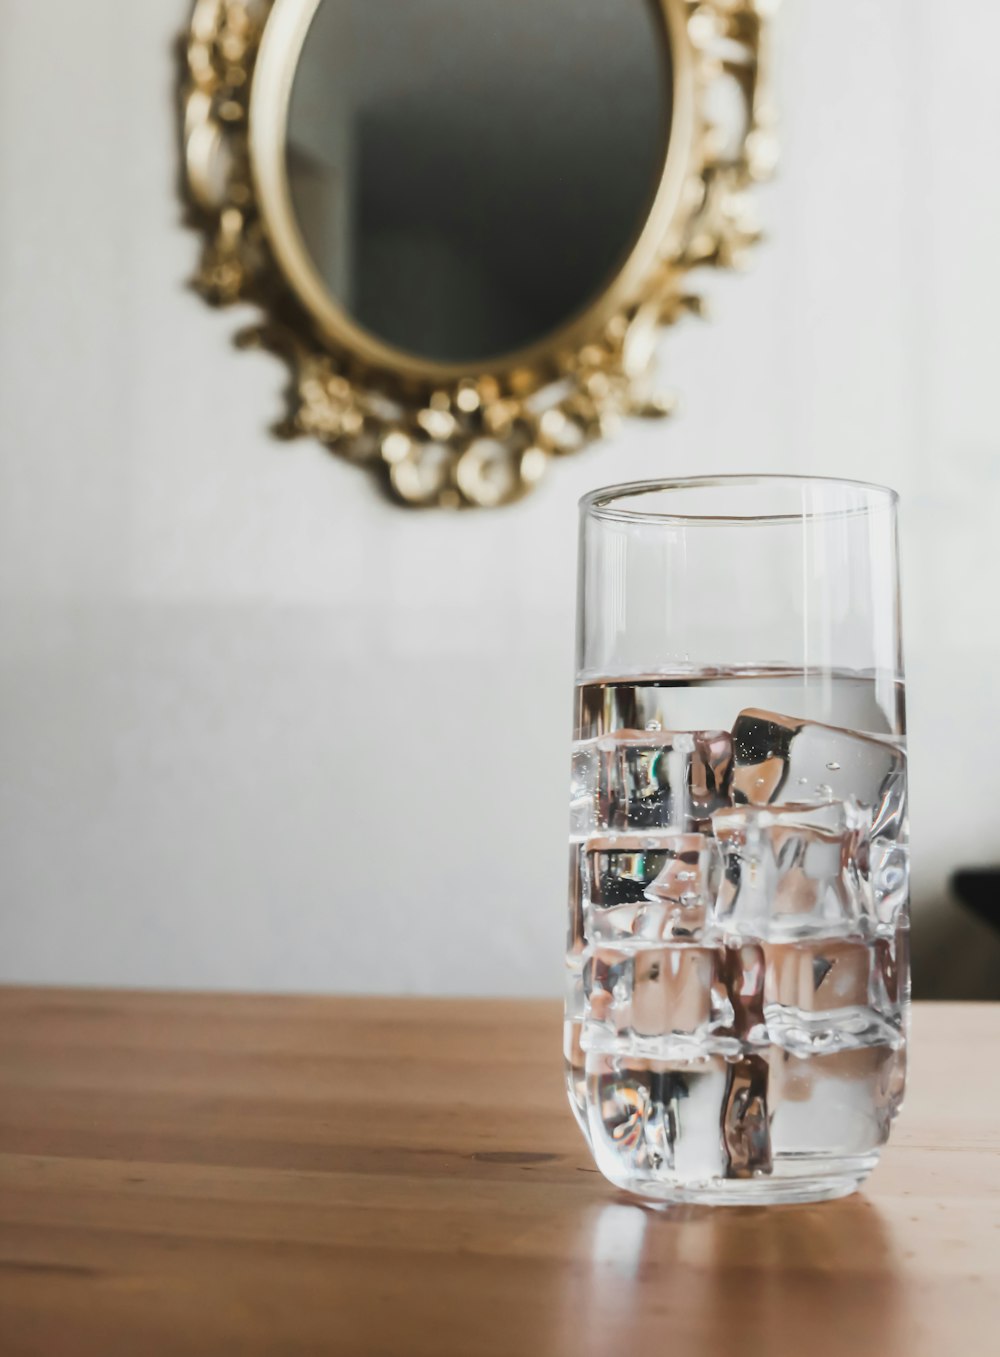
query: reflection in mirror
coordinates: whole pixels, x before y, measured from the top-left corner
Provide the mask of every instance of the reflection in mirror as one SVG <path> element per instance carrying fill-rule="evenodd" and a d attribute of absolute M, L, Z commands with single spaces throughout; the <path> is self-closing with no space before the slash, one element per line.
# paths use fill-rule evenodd
<path fill-rule="evenodd" d="M 348 316 L 377 339 L 425 359 L 462 364 L 507 354 L 545 337 L 596 299 L 626 259 L 639 235 L 664 169 L 671 103 L 670 66 L 660 0 L 506 0 L 502 5 L 468 0 L 319 0 L 295 75 L 289 111 L 287 161 L 291 203 L 307 248 L 329 292 Z"/>

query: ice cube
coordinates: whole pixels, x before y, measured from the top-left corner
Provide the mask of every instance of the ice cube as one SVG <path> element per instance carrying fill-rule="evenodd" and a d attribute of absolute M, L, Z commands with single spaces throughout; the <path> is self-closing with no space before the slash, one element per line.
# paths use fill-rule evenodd
<path fill-rule="evenodd" d="M 769 1064 L 765 1054 L 750 1054 L 730 1063 L 722 1120 L 722 1130 L 727 1159 L 727 1177 L 742 1178 L 772 1171 L 772 1158 L 768 1105 Z"/>
<path fill-rule="evenodd" d="M 871 1003 L 879 1011 L 887 1014 L 901 1031 L 906 1031 L 910 998 L 910 937 L 909 920 L 904 916 L 899 921 L 892 935 L 878 937 L 872 946 L 873 957 L 870 989 Z"/>
<path fill-rule="evenodd" d="M 733 800 L 738 804 L 767 805 L 779 802 L 806 802 L 851 799 L 871 809 L 874 835 L 897 839 L 905 812 L 905 754 L 890 741 L 840 728 L 759 709 L 746 709 L 739 714 L 733 728 Z"/>
<path fill-rule="evenodd" d="M 770 1058 L 769 1096 L 771 1117 L 771 1145 L 774 1155 L 819 1155 L 827 1158 L 862 1156 L 873 1153 L 887 1140 L 891 1121 L 899 1105 L 901 1050 L 889 1045 L 875 1045 L 827 1053 L 800 1055 L 773 1046 Z"/>
<path fill-rule="evenodd" d="M 589 1124 L 595 1158 L 601 1171 L 616 1185 L 628 1189 L 648 1188 L 658 1183 L 668 1189 L 688 1183 L 699 1185 L 726 1173 L 726 1156 L 720 1129 L 728 1080 L 727 1062 L 715 1055 L 680 1063 L 589 1053 L 586 1058 Z"/>
<path fill-rule="evenodd" d="M 714 913 L 715 922 L 729 933 L 759 939 L 865 932 L 871 913 L 871 896 L 866 876 L 869 812 L 853 802 L 828 802 L 822 805 L 789 803 L 764 806 L 741 805 L 714 812 L 711 825 L 723 851 L 724 873 Z"/>
<path fill-rule="evenodd" d="M 583 835 L 599 830 L 621 831 L 672 828 L 694 831 L 706 828 L 712 811 L 728 803 L 732 758 L 732 739 L 727 731 L 682 732 L 621 730 L 591 740 L 578 742 L 574 750 L 571 801 L 571 832 Z"/>
<path fill-rule="evenodd" d="M 623 949 L 593 945 L 584 968 L 584 990 L 586 998 L 584 1045 L 587 1050 L 628 1051 L 664 1058 L 687 1053 L 719 1033 L 713 1049 L 725 1049 L 734 1043 L 723 1038 L 731 1032 L 734 1015 L 722 971 L 723 954 L 720 949 L 680 944 L 658 946 L 642 945 Z"/>
<path fill-rule="evenodd" d="M 574 743 L 571 759 L 570 795 L 570 834 L 585 835 L 591 831 L 595 822 L 594 808 L 596 787 L 597 742 L 594 738 Z"/>
<path fill-rule="evenodd" d="M 907 844 L 878 836 L 872 840 L 869 851 L 870 873 L 874 910 L 877 922 L 885 928 L 892 928 L 905 908 L 909 897 L 909 857 Z"/>
<path fill-rule="evenodd" d="M 868 1001 L 873 958 L 872 948 L 864 941 L 825 939 L 815 942 L 772 943 L 766 945 L 765 1003 L 793 1008 L 812 1013 L 866 1005 Z"/>
<path fill-rule="evenodd" d="M 889 939 L 877 938 L 871 941 L 836 939 L 766 944 L 765 1015 L 771 1041 L 789 1051 L 804 1054 L 878 1044 L 899 1045 L 902 1040 L 901 988 L 895 946 Z"/>
<path fill-rule="evenodd" d="M 579 844 L 571 843 L 569 849 L 568 896 L 568 919 L 566 952 L 568 960 L 581 957 L 585 946 L 584 893 L 582 850 Z"/>
<path fill-rule="evenodd" d="M 763 948 L 754 942 L 726 946 L 723 950 L 721 968 L 732 1012 L 732 1035 L 744 1043 L 764 1042 L 767 1038 L 764 1011 L 765 957 Z"/>
<path fill-rule="evenodd" d="M 587 936 L 595 942 L 634 938 L 646 940 L 670 939 L 696 941 L 702 938 L 706 915 L 717 893 L 721 862 L 717 842 L 707 835 L 667 830 L 648 837 L 597 837 L 587 840 L 584 856 L 583 881 Z"/>
<path fill-rule="evenodd" d="M 872 836 L 887 843 L 908 842 L 907 768 L 905 754 L 896 749 L 899 759 L 880 785 L 875 800 L 867 803 L 872 805 Z M 856 792 L 857 799 L 866 800 Z"/>
<path fill-rule="evenodd" d="M 584 966 L 583 961 L 579 961 L 575 964 L 568 962 L 564 978 L 564 1016 L 567 1021 L 582 1021 L 585 1015 L 586 1003 L 583 978 Z"/>

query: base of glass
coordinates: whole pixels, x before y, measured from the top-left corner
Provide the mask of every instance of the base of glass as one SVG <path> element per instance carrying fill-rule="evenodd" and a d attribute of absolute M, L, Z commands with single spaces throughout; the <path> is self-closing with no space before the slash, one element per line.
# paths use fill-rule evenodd
<path fill-rule="evenodd" d="M 819 1160 L 812 1156 L 778 1162 L 772 1175 L 741 1179 L 720 1179 L 682 1184 L 662 1182 L 616 1182 L 617 1186 L 651 1206 L 668 1207 L 675 1204 L 733 1206 L 753 1206 L 827 1201 L 851 1195 L 862 1185 L 877 1162 L 877 1154 L 846 1158 Z"/>

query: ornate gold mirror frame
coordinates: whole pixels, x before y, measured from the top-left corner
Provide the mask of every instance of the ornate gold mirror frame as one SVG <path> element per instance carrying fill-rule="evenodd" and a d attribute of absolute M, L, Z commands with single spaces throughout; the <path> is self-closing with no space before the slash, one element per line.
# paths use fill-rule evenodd
<path fill-rule="evenodd" d="M 349 459 L 378 469 L 397 498 L 406 504 L 493 506 L 516 500 L 540 480 L 549 462 L 613 432 L 625 415 L 668 415 L 673 400 L 656 387 L 656 351 L 660 329 L 703 307 L 687 276 L 698 266 L 739 267 L 759 235 L 750 190 L 775 166 L 776 148 L 768 62 L 768 28 L 777 0 L 660 0 L 673 64 L 671 126 L 663 173 L 638 241 L 614 280 L 582 314 L 533 345 L 486 365 L 448 367 L 388 347 L 350 320 L 330 295 L 308 255 L 292 211 L 284 152 L 291 86 L 304 37 L 320 0 L 197 0 L 187 44 L 187 78 L 183 94 L 183 134 L 189 204 L 206 243 L 194 285 L 212 305 L 253 302 L 266 318 L 237 337 L 240 346 L 263 345 L 287 359 L 292 375 L 287 416 L 275 430 L 286 437 L 310 434 Z"/>

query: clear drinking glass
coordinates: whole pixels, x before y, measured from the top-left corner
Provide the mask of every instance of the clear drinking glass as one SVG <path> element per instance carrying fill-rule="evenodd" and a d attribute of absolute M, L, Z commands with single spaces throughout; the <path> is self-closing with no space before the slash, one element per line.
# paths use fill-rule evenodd
<path fill-rule="evenodd" d="M 596 491 L 581 501 L 577 678 L 572 782 L 565 1050 L 569 1098 L 600 1171 L 621 1189 L 658 1200 L 739 1203 L 824 1199 L 852 1192 L 874 1167 L 903 1097 L 909 1003 L 906 757 L 894 491 L 857 482 L 785 476 L 732 476 L 624 485 Z"/>

